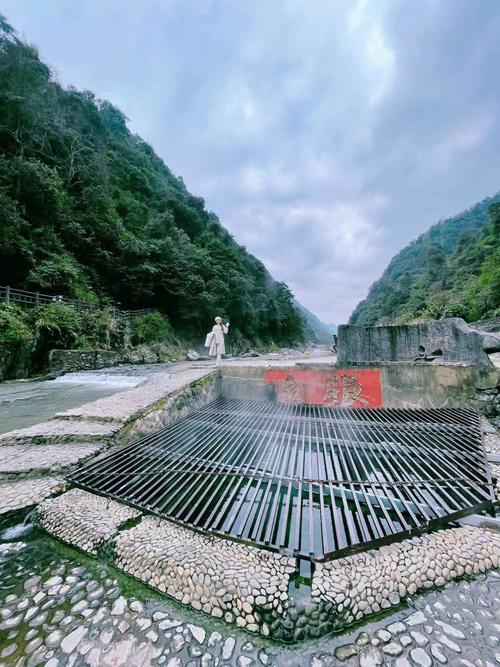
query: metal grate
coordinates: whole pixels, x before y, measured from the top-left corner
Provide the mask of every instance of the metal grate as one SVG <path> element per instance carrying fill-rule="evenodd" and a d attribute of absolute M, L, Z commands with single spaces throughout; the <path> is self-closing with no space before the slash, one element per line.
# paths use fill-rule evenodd
<path fill-rule="evenodd" d="M 195 529 L 310 559 L 321 560 L 389 541 L 491 506 L 494 496 L 483 450 L 478 414 L 466 410 L 346 409 L 219 398 L 205 407 L 164 428 L 77 470 L 69 479 L 77 485 L 120 500 Z"/>

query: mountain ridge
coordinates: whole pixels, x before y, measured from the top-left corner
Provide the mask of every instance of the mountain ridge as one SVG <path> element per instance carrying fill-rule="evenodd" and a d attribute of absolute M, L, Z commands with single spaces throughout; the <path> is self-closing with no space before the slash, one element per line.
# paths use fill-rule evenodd
<path fill-rule="evenodd" d="M 125 114 L 105 100 L 97 99 L 91 92 L 62 87 L 54 78 L 49 67 L 40 60 L 36 49 L 20 40 L 12 27 L 0 16 L 0 283 L 20 288 L 60 294 L 75 299 L 114 304 L 127 309 L 153 307 L 164 313 L 178 332 L 192 338 L 202 335 L 216 314 L 231 316 L 233 340 L 256 344 L 296 345 L 312 335 L 286 284 L 273 279 L 263 264 L 236 242 L 214 213 L 206 209 L 204 200 L 190 193 L 181 177 L 176 177 L 148 144 L 128 129 Z"/>
<path fill-rule="evenodd" d="M 370 288 L 367 297 L 356 306 L 349 320 L 350 324 L 369 326 L 380 324 L 401 324 L 448 316 L 458 316 L 470 321 L 496 316 L 500 307 L 500 192 L 491 197 L 487 197 L 459 214 L 440 221 L 407 245 L 392 258 L 382 275 Z"/>

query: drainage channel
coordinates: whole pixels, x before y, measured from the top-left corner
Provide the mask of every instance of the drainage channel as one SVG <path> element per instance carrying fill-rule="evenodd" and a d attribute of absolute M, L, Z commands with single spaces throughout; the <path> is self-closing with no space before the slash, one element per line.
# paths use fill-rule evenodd
<path fill-rule="evenodd" d="M 73 472 L 69 481 L 80 487 L 113 498 L 195 530 L 269 549 L 309 561 L 322 561 L 417 534 L 467 514 L 493 507 L 494 496 L 483 447 L 479 418 L 474 411 L 454 409 L 424 410 L 390 409 L 353 409 L 220 398 L 170 425 Z"/>

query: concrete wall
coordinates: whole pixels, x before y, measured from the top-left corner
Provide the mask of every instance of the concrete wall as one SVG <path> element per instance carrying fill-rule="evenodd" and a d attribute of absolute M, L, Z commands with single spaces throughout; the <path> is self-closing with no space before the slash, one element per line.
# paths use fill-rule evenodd
<path fill-rule="evenodd" d="M 364 327 L 341 325 L 338 331 L 338 364 L 370 363 L 392 361 L 412 362 L 418 360 L 426 361 L 435 358 L 444 362 L 457 362 L 487 367 L 492 365 L 485 351 L 485 337 L 489 337 L 489 347 L 495 347 L 494 334 L 484 334 L 472 328 L 459 318 L 450 318 L 413 325 Z"/>
<path fill-rule="evenodd" d="M 496 400 L 500 383 L 500 370 L 493 368 L 478 368 L 453 364 L 380 364 L 360 365 L 357 370 L 379 369 L 382 400 L 381 407 L 394 408 L 437 408 L 442 407 L 475 408 L 480 409 Z M 227 366 L 221 368 L 221 395 L 230 398 L 251 398 L 255 400 L 263 400 L 280 396 L 279 388 L 273 387 L 264 379 L 269 368 L 261 367 Z M 305 368 L 318 373 L 319 379 L 332 372 L 332 366 L 308 364 L 301 364 L 301 369 Z M 337 374 L 351 375 L 356 368 L 336 365 Z M 297 367 L 292 366 L 281 369 L 291 374 L 297 374 Z"/>

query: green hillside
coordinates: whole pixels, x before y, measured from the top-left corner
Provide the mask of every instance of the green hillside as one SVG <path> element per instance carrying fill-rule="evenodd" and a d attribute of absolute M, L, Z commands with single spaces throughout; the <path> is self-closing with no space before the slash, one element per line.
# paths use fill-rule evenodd
<path fill-rule="evenodd" d="M 297 301 L 293 300 L 295 305 L 301 314 L 304 320 L 304 328 L 307 340 L 313 343 L 332 346 L 332 334 L 324 323 L 319 318 Z"/>
<path fill-rule="evenodd" d="M 371 286 L 367 298 L 359 303 L 350 318 L 349 323 L 364 326 L 395 323 L 402 324 L 433 318 L 457 316 L 469 321 L 498 316 L 500 312 L 500 193 L 493 197 L 485 199 L 466 211 L 452 218 L 439 222 L 398 253 L 391 261 L 380 279 Z"/>
<path fill-rule="evenodd" d="M 126 117 L 109 102 L 95 98 L 92 92 L 61 88 L 34 48 L 22 42 L 5 20 L 0 20 L 0 284 L 101 303 L 112 302 L 124 309 L 155 307 L 166 315 L 177 335 L 193 338 L 203 336 L 217 313 L 231 318 L 233 344 L 243 340 L 253 343 L 293 344 L 304 339 L 304 322 L 286 285 L 273 280 L 262 263 L 237 244 L 200 197 L 190 194 L 181 178 L 175 176 L 146 142 L 129 131 Z"/>

